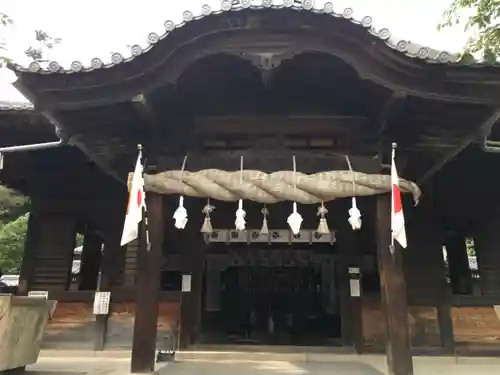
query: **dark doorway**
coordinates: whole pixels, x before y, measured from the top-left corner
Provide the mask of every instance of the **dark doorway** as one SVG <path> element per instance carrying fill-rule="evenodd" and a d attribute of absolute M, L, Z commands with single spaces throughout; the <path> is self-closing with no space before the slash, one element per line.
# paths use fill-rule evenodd
<path fill-rule="evenodd" d="M 333 248 L 327 245 L 322 249 L 294 249 L 290 246 L 281 245 L 272 245 L 263 250 L 254 245 L 246 245 L 240 253 L 251 254 L 252 262 L 245 261 L 245 254 L 239 262 L 226 262 L 227 266 L 213 271 L 207 263 L 204 293 L 203 339 L 204 343 L 226 343 L 280 345 L 336 345 L 341 337 L 341 321 L 334 262 Z M 259 259 L 258 253 L 270 255 L 274 261 Z M 228 254 L 235 251 L 233 246 L 224 245 Z M 302 262 L 289 261 L 295 256 L 301 258 Z M 219 253 L 214 256 L 220 258 L 226 255 Z"/>

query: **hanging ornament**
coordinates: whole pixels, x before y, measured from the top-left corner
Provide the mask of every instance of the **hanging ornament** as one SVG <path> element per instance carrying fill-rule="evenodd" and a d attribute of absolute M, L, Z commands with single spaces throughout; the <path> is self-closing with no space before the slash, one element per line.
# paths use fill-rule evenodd
<path fill-rule="evenodd" d="M 303 220 L 302 216 L 298 213 L 297 208 L 297 203 L 293 201 L 293 210 L 292 214 L 290 214 L 287 220 L 287 222 L 289 225 L 294 235 L 298 235 L 300 233 L 301 225 L 303 221 Z"/>
<path fill-rule="evenodd" d="M 292 214 L 290 214 L 287 220 L 287 222 L 289 225 L 294 235 L 298 235 L 300 232 L 301 225 L 303 221 L 303 220 L 302 216 L 298 213 L 297 208 L 297 203 L 293 201 L 293 210 Z M 296 190 L 296 159 L 294 154 L 293 159 L 293 188 L 295 192 Z"/>
<path fill-rule="evenodd" d="M 184 197 L 180 195 L 179 201 L 179 205 L 175 212 L 174 211 L 173 219 L 175 220 L 175 224 L 174 224 L 177 229 L 183 230 L 185 227 L 188 221 L 187 211 L 184 206 Z M 182 185 L 183 179 L 183 174 L 185 167 L 187 159 L 187 155 L 183 158 L 183 162 L 181 168 L 179 179 L 179 183 L 181 183 Z"/>
<path fill-rule="evenodd" d="M 246 223 L 245 219 L 246 213 L 243 209 L 243 203 L 242 199 L 239 199 L 238 204 L 238 208 L 236 212 L 236 215 L 235 226 L 237 230 L 241 231 L 245 230 Z"/>
<path fill-rule="evenodd" d="M 317 231 L 320 234 L 330 234 L 330 232 L 327 221 L 326 216 L 327 212 L 328 214 L 328 209 L 324 206 L 324 202 L 321 202 L 321 206 L 319 208 L 318 206 L 317 216 L 320 216 L 320 219 Z"/>
<path fill-rule="evenodd" d="M 348 156 L 346 154 L 346 159 L 352 178 L 352 185 L 353 189 L 352 206 L 349 210 L 349 218 L 348 220 L 353 230 L 357 230 L 361 229 L 362 222 L 361 217 L 362 216 L 360 211 L 357 207 L 355 193 L 356 195 L 356 189 L 354 173 L 353 169 Z"/>
<path fill-rule="evenodd" d="M 352 196 L 352 206 L 350 210 L 349 208 L 349 218 L 348 220 L 353 230 L 357 230 L 361 229 L 362 222 L 361 219 L 361 213 L 356 204 L 356 198 Z"/>
<path fill-rule="evenodd" d="M 215 210 L 215 206 L 211 205 L 210 203 L 210 199 L 208 199 L 206 204 L 202 210 L 202 211 L 205 215 L 203 226 L 202 225 L 201 232 L 203 233 L 207 233 L 209 234 L 213 232 L 213 229 L 211 223 L 211 219 L 210 214 Z"/>
<path fill-rule="evenodd" d="M 183 205 L 184 201 L 184 197 L 180 195 L 179 201 L 179 205 L 178 207 L 174 213 L 173 218 L 175 220 L 175 224 L 174 224 L 176 228 L 181 230 L 184 229 L 188 221 L 187 211 Z"/>
<path fill-rule="evenodd" d="M 236 230 L 242 231 L 245 230 L 246 225 L 245 216 L 246 218 L 246 213 L 243 208 L 243 200 L 239 198 L 238 204 L 238 208 L 236 212 L 236 216 L 235 223 Z M 241 156 L 240 161 L 240 185 L 242 184 L 243 180 L 243 156 Z"/>
<path fill-rule="evenodd" d="M 260 235 L 268 235 L 269 233 L 268 225 L 267 220 L 267 216 L 269 215 L 269 211 L 265 205 L 260 212 L 263 214 L 263 221 L 262 226 L 260 231 Z"/>

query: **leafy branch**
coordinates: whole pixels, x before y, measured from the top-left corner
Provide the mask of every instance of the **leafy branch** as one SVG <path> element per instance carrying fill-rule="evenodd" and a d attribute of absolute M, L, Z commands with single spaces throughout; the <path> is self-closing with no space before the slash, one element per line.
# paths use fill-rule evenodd
<path fill-rule="evenodd" d="M 0 67 L 1 67 L 10 61 L 6 56 L 4 56 L 6 49 L 5 41 L 2 40 L 2 36 L 1 29 L 0 30 Z M 8 16 L 5 14 L 0 12 L 0 27 L 5 27 L 13 23 L 12 19 Z"/>
<path fill-rule="evenodd" d="M 438 26 L 438 30 L 456 26 L 463 26 L 465 31 L 473 32 L 474 36 L 469 39 L 466 50 L 464 54 L 469 55 L 476 53 L 482 53 L 483 59 L 487 62 L 495 62 L 500 56 L 500 0 L 455 0 L 443 14 L 443 22 Z"/>

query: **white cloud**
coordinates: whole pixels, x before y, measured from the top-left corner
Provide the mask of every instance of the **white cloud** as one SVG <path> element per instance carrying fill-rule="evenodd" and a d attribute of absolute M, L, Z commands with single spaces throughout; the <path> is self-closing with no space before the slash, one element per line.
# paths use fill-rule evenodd
<path fill-rule="evenodd" d="M 101 0 L 89 0 L 77 5 L 66 1 L 56 0 L 49 2 L 43 2 L 36 0 L 3 2 L 1 10 L 13 18 L 16 24 L 4 33 L 9 45 L 9 53 L 16 61 L 24 63 L 28 61 L 23 51 L 34 43 L 34 30 L 42 29 L 53 37 L 61 37 L 64 41 L 52 51 L 50 58 L 67 67 L 76 59 L 89 64 L 92 57 L 99 57 L 104 60 L 109 60 L 112 52 L 121 52 L 125 55 L 129 54 L 129 46 L 135 44 L 145 44 L 147 34 L 152 31 L 163 33 L 165 20 L 181 21 L 182 11 L 188 9 L 199 15 L 202 4 L 209 4 L 215 9 L 220 8 L 220 0 L 170 0 L 166 1 L 150 0 L 135 1 Z M 422 0 L 418 1 L 384 0 L 377 1 L 369 0 L 337 0 L 333 2 L 337 11 L 349 6 L 354 9 L 355 18 L 359 19 L 366 15 L 372 16 L 376 28 L 388 28 L 395 36 L 439 49 L 455 52 L 462 49 L 467 39 L 465 33 L 460 30 L 437 31 L 436 26 L 441 19 L 441 15 L 451 0 Z M 0 100 L 23 100 L 22 96 L 0 76 Z M 322 7 L 326 0 L 316 0 L 316 7 Z"/>

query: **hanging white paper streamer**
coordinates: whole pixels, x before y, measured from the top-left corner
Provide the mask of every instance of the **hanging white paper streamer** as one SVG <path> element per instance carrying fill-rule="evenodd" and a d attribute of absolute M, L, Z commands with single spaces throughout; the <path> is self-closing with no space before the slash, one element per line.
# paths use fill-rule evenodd
<path fill-rule="evenodd" d="M 298 213 L 297 208 L 297 203 L 293 201 L 293 210 L 292 214 L 290 214 L 287 220 L 287 222 L 289 225 L 294 235 L 298 235 L 300 232 L 301 225 L 303 221 L 303 220 L 302 216 Z M 294 191 L 296 188 L 296 159 L 294 155 L 293 157 L 293 185 Z"/>
<path fill-rule="evenodd" d="M 236 216 L 235 225 L 236 229 L 241 231 L 245 230 L 246 224 L 245 218 L 246 214 L 246 213 L 243 209 L 243 202 L 241 198 L 238 202 L 238 208 L 236 212 Z"/>
<path fill-rule="evenodd" d="M 180 195 L 179 201 L 179 205 L 175 212 L 174 213 L 173 217 L 175 221 L 175 227 L 180 230 L 184 229 L 188 221 L 187 211 L 184 207 L 183 202 L 184 204 L 184 197 Z"/>
<path fill-rule="evenodd" d="M 352 199 L 352 206 L 350 210 L 349 208 L 349 218 L 348 220 L 353 230 L 358 230 L 360 229 L 362 224 L 361 217 L 361 213 L 359 209 L 357 208 L 355 196 Z"/>
<path fill-rule="evenodd" d="M 238 204 L 238 208 L 236 212 L 235 227 L 237 230 L 241 231 L 245 230 L 246 225 L 245 216 L 246 218 L 246 213 L 243 208 L 243 200 L 239 198 Z M 243 179 L 243 156 L 241 156 L 240 159 L 240 184 L 242 183 Z"/>
<path fill-rule="evenodd" d="M 353 230 L 357 230 L 361 229 L 362 222 L 361 217 L 362 216 L 360 211 L 357 207 L 355 194 L 356 192 L 356 188 L 353 169 L 348 156 L 346 154 L 346 160 L 350 171 L 352 176 L 353 195 L 352 200 L 352 206 L 350 210 L 349 208 L 349 218 L 348 220 Z"/>
<path fill-rule="evenodd" d="M 303 220 L 302 216 L 298 213 L 297 208 L 297 203 L 293 201 L 293 210 L 292 214 L 290 214 L 287 220 L 287 222 L 289 225 L 294 235 L 298 235 L 300 233 L 301 225 L 303 221 Z"/>
<path fill-rule="evenodd" d="M 178 207 L 174 213 L 173 218 L 175 220 L 175 224 L 174 224 L 176 228 L 181 230 L 185 229 L 185 227 L 188 221 L 187 211 L 184 206 L 184 197 L 180 195 L 179 201 L 179 205 Z M 179 182 L 182 183 L 182 179 L 187 159 L 187 155 L 186 155 L 183 160 L 180 173 Z"/>

